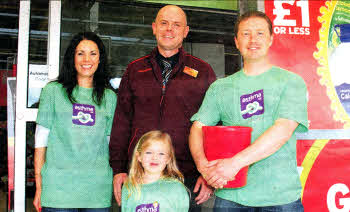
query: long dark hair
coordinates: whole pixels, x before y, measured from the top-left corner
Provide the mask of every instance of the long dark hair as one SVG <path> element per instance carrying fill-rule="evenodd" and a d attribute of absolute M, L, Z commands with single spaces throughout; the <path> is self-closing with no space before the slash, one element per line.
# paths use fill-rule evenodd
<path fill-rule="evenodd" d="M 93 91 L 92 96 L 93 100 L 97 105 L 101 104 L 104 94 L 104 90 L 108 87 L 108 78 L 107 74 L 108 66 L 108 61 L 104 45 L 101 39 L 95 33 L 91 32 L 82 32 L 75 35 L 72 39 L 69 45 L 66 50 L 63 61 L 62 67 L 59 74 L 57 81 L 58 83 L 62 84 L 66 91 L 68 97 L 71 103 L 75 103 L 76 101 L 72 95 L 73 90 L 78 83 L 77 78 L 77 72 L 74 61 L 76 48 L 82 40 L 90 40 L 94 42 L 98 47 L 100 55 L 98 68 L 94 74 L 93 79 Z"/>

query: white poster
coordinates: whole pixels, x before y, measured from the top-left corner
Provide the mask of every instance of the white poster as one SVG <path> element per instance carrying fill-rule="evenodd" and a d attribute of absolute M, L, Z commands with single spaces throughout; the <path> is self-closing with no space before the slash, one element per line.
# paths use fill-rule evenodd
<path fill-rule="evenodd" d="M 48 82 L 48 66 L 46 65 L 38 65 L 30 64 L 29 66 L 28 85 L 28 102 L 27 107 L 31 107 L 36 103 L 39 101 L 41 90 Z"/>

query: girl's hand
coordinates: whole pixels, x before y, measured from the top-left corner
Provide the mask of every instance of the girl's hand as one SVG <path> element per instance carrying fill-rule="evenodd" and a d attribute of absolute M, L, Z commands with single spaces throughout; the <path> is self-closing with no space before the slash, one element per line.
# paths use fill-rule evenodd
<path fill-rule="evenodd" d="M 34 196 L 33 204 L 37 212 L 41 212 L 41 189 L 36 189 L 35 198 Z"/>

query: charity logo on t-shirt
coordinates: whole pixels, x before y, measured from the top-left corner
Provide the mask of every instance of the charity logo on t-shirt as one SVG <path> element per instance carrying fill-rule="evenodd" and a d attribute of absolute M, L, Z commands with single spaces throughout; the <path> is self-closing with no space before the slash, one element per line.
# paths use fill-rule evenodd
<path fill-rule="evenodd" d="M 264 113 L 264 99 L 263 90 L 259 90 L 250 94 L 246 94 L 241 96 L 240 98 L 241 110 L 241 114 L 244 119 L 250 118 L 251 117 L 255 115 L 259 115 Z"/>
<path fill-rule="evenodd" d="M 96 114 L 95 111 L 95 107 L 91 105 L 81 104 L 73 104 L 73 111 L 72 120 L 73 124 L 79 125 L 92 126 L 95 124 L 95 118 Z"/>
<path fill-rule="evenodd" d="M 157 202 L 153 202 L 155 203 L 144 204 L 140 204 L 142 205 L 137 206 L 135 212 L 159 212 L 159 203 Z"/>

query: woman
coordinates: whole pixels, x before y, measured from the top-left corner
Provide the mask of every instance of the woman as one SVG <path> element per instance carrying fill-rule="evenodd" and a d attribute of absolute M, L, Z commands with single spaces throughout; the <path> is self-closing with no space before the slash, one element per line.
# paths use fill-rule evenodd
<path fill-rule="evenodd" d="M 40 102 L 37 119 L 35 159 L 34 158 L 36 185 L 37 189 L 33 203 L 37 211 L 65 211 L 86 211 L 108 211 L 111 204 L 112 190 L 112 172 L 108 160 L 108 143 L 116 102 L 116 94 L 108 88 L 107 69 L 107 57 L 104 46 L 101 40 L 94 32 L 84 32 L 74 36 L 65 53 L 61 71 L 56 81 L 48 83 L 41 92 Z"/>

